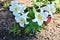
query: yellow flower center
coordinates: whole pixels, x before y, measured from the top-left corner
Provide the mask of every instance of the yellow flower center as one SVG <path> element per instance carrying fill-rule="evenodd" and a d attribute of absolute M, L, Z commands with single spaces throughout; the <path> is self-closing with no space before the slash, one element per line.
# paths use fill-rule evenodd
<path fill-rule="evenodd" d="M 53 9 L 51 8 L 50 9 L 50 10 L 53 14 Z"/>
<path fill-rule="evenodd" d="M 38 20 L 42 21 L 43 19 L 42 15 L 40 13 L 38 16 Z"/>
<path fill-rule="evenodd" d="M 14 12 L 18 12 L 18 8 L 16 6 L 14 9 Z"/>
<path fill-rule="evenodd" d="M 20 21 L 20 24 L 24 24 L 24 20 L 22 18 Z"/>

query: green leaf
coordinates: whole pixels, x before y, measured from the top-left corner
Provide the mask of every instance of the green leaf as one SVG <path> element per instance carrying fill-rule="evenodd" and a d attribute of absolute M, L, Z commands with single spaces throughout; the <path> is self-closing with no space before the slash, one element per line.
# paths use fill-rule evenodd
<path fill-rule="evenodd" d="M 33 8 L 33 12 L 36 13 L 36 10 L 34 6 Z"/>
<path fill-rule="evenodd" d="M 14 33 L 15 35 L 18 34 L 19 35 L 21 31 L 19 28 L 20 27 L 16 24 L 15 23 L 12 27 L 11 29 L 10 27 L 10 34 L 11 32 Z"/>
<path fill-rule="evenodd" d="M 7 7 L 6 8 L 10 6 L 8 5 L 10 5 L 8 1 L 5 1 L 3 7 Z"/>

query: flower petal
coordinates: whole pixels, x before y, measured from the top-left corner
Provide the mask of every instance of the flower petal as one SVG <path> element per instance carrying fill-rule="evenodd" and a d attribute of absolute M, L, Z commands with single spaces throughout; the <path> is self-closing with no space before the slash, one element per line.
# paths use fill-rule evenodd
<path fill-rule="evenodd" d="M 46 17 L 50 14 L 48 12 L 44 12 L 44 14 Z"/>
<path fill-rule="evenodd" d="M 19 23 L 20 21 L 19 17 L 15 17 L 16 22 Z"/>
<path fill-rule="evenodd" d="M 44 9 L 40 8 L 41 12 L 43 12 L 43 10 Z"/>
<path fill-rule="evenodd" d="M 25 21 L 25 24 L 29 24 L 29 22 Z"/>
<path fill-rule="evenodd" d="M 47 10 L 47 12 L 49 8 L 46 6 L 39 8 L 42 10 Z"/>
<path fill-rule="evenodd" d="M 47 21 L 47 17 L 45 17 L 44 16 L 43 21 Z"/>
<path fill-rule="evenodd" d="M 39 13 L 40 12 L 36 12 L 35 15 L 35 17 L 37 17 Z"/>
<path fill-rule="evenodd" d="M 18 3 L 17 1 L 13 1 L 12 0 L 11 5 L 15 6 L 19 4 Z"/>
<path fill-rule="evenodd" d="M 34 22 L 35 22 L 38 20 L 36 19 L 31 20 Z"/>
<path fill-rule="evenodd" d="M 25 20 L 26 19 L 29 12 L 25 13 L 24 12 L 22 16 Z"/>
<path fill-rule="evenodd" d="M 47 21 L 47 17 L 48 15 L 43 12 L 39 13 L 43 16 L 43 21 Z"/>
<path fill-rule="evenodd" d="M 52 13 L 50 12 L 49 11 L 49 16 L 50 14 L 52 18 Z"/>
<path fill-rule="evenodd" d="M 9 7 L 10 11 L 13 11 L 14 7 L 12 6 Z"/>
<path fill-rule="evenodd" d="M 56 12 L 56 9 L 53 3 L 48 5 L 47 5 L 49 9 L 50 13 L 52 8 L 53 11 L 51 12 L 54 13 Z"/>
<path fill-rule="evenodd" d="M 21 5 L 19 5 L 19 10 L 23 10 L 23 6 Z"/>
<path fill-rule="evenodd" d="M 18 13 L 13 12 L 13 15 L 17 17 L 21 15 Z"/>
<path fill-rule="evenodd" d="M 38 25 L 41 26 L 43 23 L 43 21 L 38 21 Z"/>
<path fill-rule="evenodd" d="M 24 27 L 24 24 L 20 24 L 19 22 L 20 27 Z"/>

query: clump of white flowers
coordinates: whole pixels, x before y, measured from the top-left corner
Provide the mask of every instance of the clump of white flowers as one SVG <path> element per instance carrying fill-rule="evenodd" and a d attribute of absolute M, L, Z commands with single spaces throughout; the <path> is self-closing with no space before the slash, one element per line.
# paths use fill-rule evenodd
<path fill-rule="evenodd" d="M 34 17 L 36 18 L 32 19 L 32 22 L 37 22 L 40 27 L 44 22 L 45 21 L 47 21 L 49 19 L 47 18 L 49 14 L 52 18 L 52 13 L 55 13 L 56 11 L 56 9 L 54 3 L 46 5 L 47 6 L 39 7 L 43 5 L 43 3 L 41 2 L 36 2 L 36 0 L 34 2 L 35 6 L 36 5 L 40 8 L 37 8 L 41 11 L 39 12 L 35 11 L 34 14 L 35 16 Z M 16 1 L 12 1 L 11 4 L 10 8 L 9 6 L 10 10 L 11 12 L 12 10 L 14 17 L 15 15 L 15 19 L 18 24 L 19 22 L 20 27 L 24 27 L 25 23 L 27 25 L 30 23 L 27 21 L 28 17 L 29 11 L 25 13 L 24 14 L 24 10 L 28 7 L 23 4 L 20 4 Z M 29 16 L 29 18 L 30 18 L 30 17 Z"/>

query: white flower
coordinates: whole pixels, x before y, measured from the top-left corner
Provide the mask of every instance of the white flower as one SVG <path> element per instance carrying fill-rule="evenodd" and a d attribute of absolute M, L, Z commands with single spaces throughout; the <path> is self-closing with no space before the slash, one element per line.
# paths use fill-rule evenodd
<path fill-rule="evenodd" d="M 24 24 L 29 24 L 29 22 L 27 22 L 27 16 L 28 12 L 24 14 L 19 16 L 20 17 L 15 17 L 16 22 L 19 23 L 20 26 L 23 27 L 24 27 Z"/>
<path fill-rule="evenodd" d="M 25 8 L 23 4 L 18 4 L 18 2 L 16 1 L 12 1 L 11 4 L 10 8 L 9 6 L 11 12 L 12 11 L 13 11 L 13 15 L 16 16 L 18 16 L 20 12 L 21 13 Z"/>
<path fill-rule="evenodd" d="M 52 18 L 52 13 L 49 8 L 48 6 L 43 6 L 45 7 L 41 7 L 40 10 L 43 10 L 41 12 L 45 13 L 43 14 L 47 16 L 50 15 L 51 15 Z M 44 12 L 44 11 L 45 11 L 46 12 Z"/>
<path fill-rule="evenodd" d="M 44 23 L 42 22 L 47 20 L 47 18 L 44 14 L 43 12 L 38 13 L 40 12 L 36 12 L 35 15 L 35 19 L 31 20 L 34 22 L 37 22 L 39 26 L 40 26 Z"/>
<path fill-rule="evenodd" d="M 56 9 L 54 3 L 47 5 L 49 9 L 48 9 L 50 12 L 55 13 L 56 11 Z"/>
<path fill-rule="evenodd" d="M 45 10 L 49 12 L 55 13 L 56 11 L 56 9 L 54 3 L 50 4 L 47 4 L 49 5 L 39 8 Z"/>

